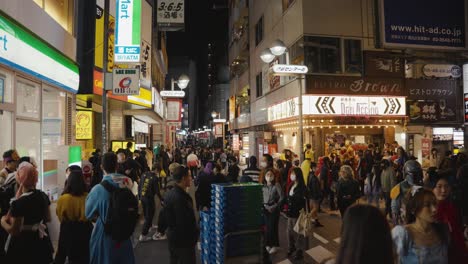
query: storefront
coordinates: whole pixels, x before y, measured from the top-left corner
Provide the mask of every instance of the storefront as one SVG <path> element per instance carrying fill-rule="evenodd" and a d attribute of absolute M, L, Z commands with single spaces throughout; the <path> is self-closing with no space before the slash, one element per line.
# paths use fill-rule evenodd
<path fill-rule="evenodd" d="M 458 109 L 463 109 L 462 89 L 460 83 L 457 79 L 443 79 L 435 80 L 413 79 L 407 79 L 406 83 L 409 93 L 407 102 L 409 115 L 407 138 L 408 150 L 412 152 L 421 161 L 424 169 L 439 164 L 442 156 L 448 151 L 456 153 L 464 147 L 463 130 L 462 126 L 463 122 L 463 113 Z M 437 156 L 431 155 L 431 149 L 437 149 Z"/>
<path fill-rule="evenodd" d="M 355 150 L 364 149 L 371 143 L 377 146 L 383 147 L 384 143 L 395 141 L 396 131 L 401 131 L 406 119 L 406 107 L 405 96 L 392 96 L 360 95 L 356 96 L 332 95 L 308 95 L 303 95 L 303 129 L 304 145 L 310 143 L 313 147 L 317 157 L 341 150 L 344 146 Z M 304 146 L 300 147 L 299 130 L 299 121 L 298 98 L 296 97 L 268 107 L 268 120 L 276 131 L 278 148 L 280 150 L 289 149 L 296 153 L 300 153 Z"/>
<path fill-rule="evenodd" d="M 40 188 L 53 194 L 57 194 L 60 183 L 58 175 L 63 173 L 64 167 L 68 165 L 68 155 L 62 155 L 63 151 L 68 153 L 68 147 L 72 142 L 74 113 L 73 100 L 78 89 L 79 79 L 78 67 L 75 62 L 53 48 L 48 43 L 32 34 L 15 21 L 0 14 L 0 127 L 2 127 L 2 134 L 0 138 L 0 152 L 12 148 L 16 148 L 21 156 L 30 156 L 36 159 L 40 175 L 39 183 Z"/>

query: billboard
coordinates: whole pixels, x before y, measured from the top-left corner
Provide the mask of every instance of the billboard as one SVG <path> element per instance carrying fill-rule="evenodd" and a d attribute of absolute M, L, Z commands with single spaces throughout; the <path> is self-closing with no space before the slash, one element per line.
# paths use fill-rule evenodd
<path fill-rule="evenodd" d="M 410 1 L 404 0 L 380 0 L 380 16 L 382 44 L 386 47 L 400 47 L 433 48 L 458 49 L 462 49 L 466 47 L 465 30 L 466 23 L 465 14 L 465 0 L 414 0 Z"/>
<path fill-rule="evenodd" d="M 116 9 L 115 39 L 115 48 L 114 52 L 115 56 L 115 62 L 119 62 L 140 63 L 141 29 L 141 0 L 117 0 Z"/>
<path fill-rule="evenodd" d="M 157 22 L 159 27 L 161 31 L 175 31 L 184 29 L 185 17 L 185 0 L 158 0 L 156 9 L 157 11 Z"/>

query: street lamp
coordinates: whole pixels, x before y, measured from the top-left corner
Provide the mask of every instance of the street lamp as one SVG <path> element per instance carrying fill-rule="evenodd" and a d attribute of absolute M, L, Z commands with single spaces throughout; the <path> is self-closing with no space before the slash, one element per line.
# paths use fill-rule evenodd
<path fill-rule="evenodd" d="M 278 39 L 273 42 L 271 47 L 262 51 L 260 54 L 260 59 L 266 63 L 270 63 L 274 60 L 276 56 L 280 56 L 285 54 L 286 60 L 286 66 L 289 66 L 290 63 L 289 58 L 289 53 L 286 46 L 283 41 Z M 299 96 L 298 100 L 299 120 L 299 130 L 300 152 L 300 160 L 303 161 L 304 159 L 303 146 L 304 148 L 303 127 L 303 113 L 302 104 L 303 106 L 302 99 L 302 82 L 304 74 L 307 73 L 307 67 L 301 65 L 304 70 L 305 71 L 292 73 L 298 77 L 299 85 Z"/>
<path fill-rule="evenodd" d="M 212 118 L 215 119 L 218 115 L 219 114 L 215 111 L 214 110 L 211 114 Z"/>
<path fill-rule="evenodd" d="M 182 74 L 176 82 L 172 77 L 171 80 L 171 90 L 174 90 L 174 85 L 177 84 L 179 88 L 183 90 L 184 89 L 187 87 L 190 80 L 188 76 L 184 74 Z"/>

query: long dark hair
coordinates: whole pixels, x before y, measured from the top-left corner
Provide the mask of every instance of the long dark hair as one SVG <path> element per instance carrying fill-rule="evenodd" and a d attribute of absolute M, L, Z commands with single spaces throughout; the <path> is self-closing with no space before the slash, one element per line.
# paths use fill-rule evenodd
<path fill-rule="evenodd" d="M 82 171 L 80 170 L 72 170 L 69 175 L 67 181 L 63 194 L 70 194 L 74 196 L 80 196 L 84 194 L 86 190 L 86 186 L 83 177 Z"/>
<path fill-rule="evenodd" d="M 305 188 L 306 187 L 303 175 L 301 168 L 297 167 L 294 167 L 292 171 L 296 176 L 297 187 L 301 188 Z"/>
<path fill-rule="evenodd" d="M 376 263 L 387 264 L 394 264 L 393 245 L 390 229 L 387 221 L 382 213 L 376 207 L 368 205 L 356 205 L 348 208 L 344 216 L 341 232 L 341 240 L 337 257 L 336 264 L 372 264 Z"/>

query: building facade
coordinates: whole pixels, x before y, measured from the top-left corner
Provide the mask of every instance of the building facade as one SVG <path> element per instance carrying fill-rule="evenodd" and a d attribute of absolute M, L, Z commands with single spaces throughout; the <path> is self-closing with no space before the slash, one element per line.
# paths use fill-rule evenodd
<path fill-rule="evenodd" d="M 462 106 L 461 65 L 465 48 L 465 24 L 464 12 L 455 11 L 454 6 L 465 11 L 464 1 L 453 1 L 452 6 L 439 9 L 441 16 L 453 26 L 452 39 L 443 38 L 435 33 L 420 34 L 417 27 L 399 24 L 398 16 L 406 16 L 406 21 L 425 23 L 430 19 L 423 16 L 413 19 L 411 15 L 416 7 L 397 1 L 344 0 L 318 1 L 295 0 L 291 1 L 230 1 L 230 26 L 231 33 L 229 57 L 232 72 L 230 86 L 229 113 L 230 131 L 235 134 L 233 147 L 238 149 L 241 156 L 273 154 L 288 148 L 301 154 L 305 144 L 311 143 L 317 157 L 344 149 L 365 149 L 371 143 L 383 149 L 384 143 L 397 142 L 420 160 L 426 159 L 428 150 L 435 146 L 441 151 L 457 149 L 462 146 L 460 140 L 454 142 L 453 137 L 463 124 Z M 309 71 L 303 76 L 279 76 L 271 73 L 274 64 L 306 65 Z M 285 43 L 288 52 L 267 64 L 260 59 L 260 54 L 271 46 L 278 39 Z M 299 97 L 302 93 L 302 118 L 303 130 L 299 131 Z M 438 127 L 448 128 L 443 132 L 454 131 L 450 136 L 437 137 Z M 303 133 L 303 147 L 300 143 L 299 133 Z M 446 30 L 439 22 L 439 31 Z M 447 95 L 440 99 L 439 92 Z"/>
<path fill-rule="evenodd" d="M 0 140 L 0 148 L 2 152 L 12 148 L 16 148 L 21 156 L 31 156 L 36 160 L 40 176 L 38 187 L 52 194 L 57 193 L 58 186 L 64 186 L 59 175 L 64 170 L 63 165 L 68 163 L 68 155 L 62 156 L 62 151 L 74 143 L 74 103 L 79 84 L 79 70 L 76 59 L 77 42 L 75 28 L 75 24 L 77 13 L 75 7 L 76 2 L 72 0 L 63 1 L 63 5 L 59 6 L 56 1 L 38 1 L 21 0 L 17 1 L 1 1 L 0 6 L 0 37 L 1 41 L 0 58 L 0 125 L 2 129 Z"/>

